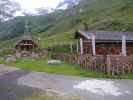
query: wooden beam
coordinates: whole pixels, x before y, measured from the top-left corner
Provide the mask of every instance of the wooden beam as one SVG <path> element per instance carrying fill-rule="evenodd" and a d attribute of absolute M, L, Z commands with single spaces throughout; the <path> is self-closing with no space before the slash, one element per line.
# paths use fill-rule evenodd
<path fill-rule="evenodd" d="M 96 35 L 92 35 L 92 51 L 93 55 L 96 55 L 96 47 L 95 44 L 96 46 L 95 36 Z"/>
<path fill-rule="evenodd" d="M 122 54 L 123 56 L 127 56 L 127 52 L 126 41 L 126 36 L 122 36 Z"/>
<path fill-rule="evenodd" d="M 80 38 L 80 50 L 81 56 L 83 53 L 83 40 L 84 39 Z"/>
<path fill-rule="evenodd" d="M 89 41 L 85 40 L 84 39 L 83 43 L 91 43 L 91 39 L 90 41 L 88 40 Z"/>
<path fill-rule="evenodd" d="M 79 40 L 77 40 L 77 54 L 79 51 Z"/>
<path fill-rule="evenodd" d="M 73 44 L 71 43 L 70 46 L 70 50 L 72 54 L 73 51 Z"/>

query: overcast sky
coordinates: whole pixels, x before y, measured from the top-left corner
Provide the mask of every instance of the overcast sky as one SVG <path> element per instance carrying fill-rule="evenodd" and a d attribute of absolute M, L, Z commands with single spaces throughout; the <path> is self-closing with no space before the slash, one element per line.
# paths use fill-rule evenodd
<path fill-rule="evenodd" d="M 17 2 L 18 2 L 21 6 L 23 10 L 23 11 L 35 13 L 35 9 L 38 8 L 42 8 L 42 7 L 50 9 L 52 8 L 56 8 L 56 7 L 59 3 L 60 2 L 64 0 L 13 0 Z M 21 12 L 16 13 L 19 15 Z"/>

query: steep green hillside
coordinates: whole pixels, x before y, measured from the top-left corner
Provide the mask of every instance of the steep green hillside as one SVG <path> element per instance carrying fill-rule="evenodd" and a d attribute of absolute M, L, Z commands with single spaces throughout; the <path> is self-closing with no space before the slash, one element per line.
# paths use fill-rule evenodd
<path fill-rule="evenodd" d="M 2 41 L 0 46 L 2 46 L 6 44 L 13 43 L 16 39 L 14 38 L 18 37 L 18 38 L 24 35 L 24 29 L 25 31 L 24 23 L 26 19 L 27 21 L 28 19 L 31 32 L 31 35 L 41 37 L 41 41 L 42 47 L 47 47 L 52 46 L 59 43 L 68 43 L 73 42 L 73 34 L 74 30 L 81 28 L 83 28 L 83 23 L 88 23 L 89 28 L 94 30 L 98 30 L 117 31 L 133 31 L 133 0 L 80 0 L 79 4 L 64 11 L 62 10 L 56 10 L 55 12 L 48 15 L 42 16 L 23 17 L 19 17 L 0 25 L 0 40 Z M 7 39 L 12 39 L 7 41 L 6 42 Z"/>

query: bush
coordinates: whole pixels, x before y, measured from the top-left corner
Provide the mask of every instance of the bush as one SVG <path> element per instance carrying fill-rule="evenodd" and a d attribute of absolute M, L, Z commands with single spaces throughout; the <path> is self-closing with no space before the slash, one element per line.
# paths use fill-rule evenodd
<path fill-rule="evenodd" d="M 7 55 L 9 55 L 13 54 L 12 51 L 13 50 L 8 49 L 4 49 L 0 51 L 0 56 L 3 57 Z"/>

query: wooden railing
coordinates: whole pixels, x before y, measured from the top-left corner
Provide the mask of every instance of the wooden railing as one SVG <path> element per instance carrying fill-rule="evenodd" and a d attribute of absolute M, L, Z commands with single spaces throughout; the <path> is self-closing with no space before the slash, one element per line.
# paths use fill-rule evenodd
<path fill-rule="evenodd" d="M 77 54 L 67 54 L 62 53 L 58 54 L 54 54 L 52 57 L 52 58 L 57 59 L 59 59 L 66 62 L 73 64 L 79 64 L 83 70 L 88 70 L 94 72 L 101 72 L 111 75 L 118 75 L 122 74 L 131 73 L 133 72 L 133 56 L 126 56 L 110 55 L 106 56 L 100 55 L 93 56 L 88 54 L 83 55 Z"/>

